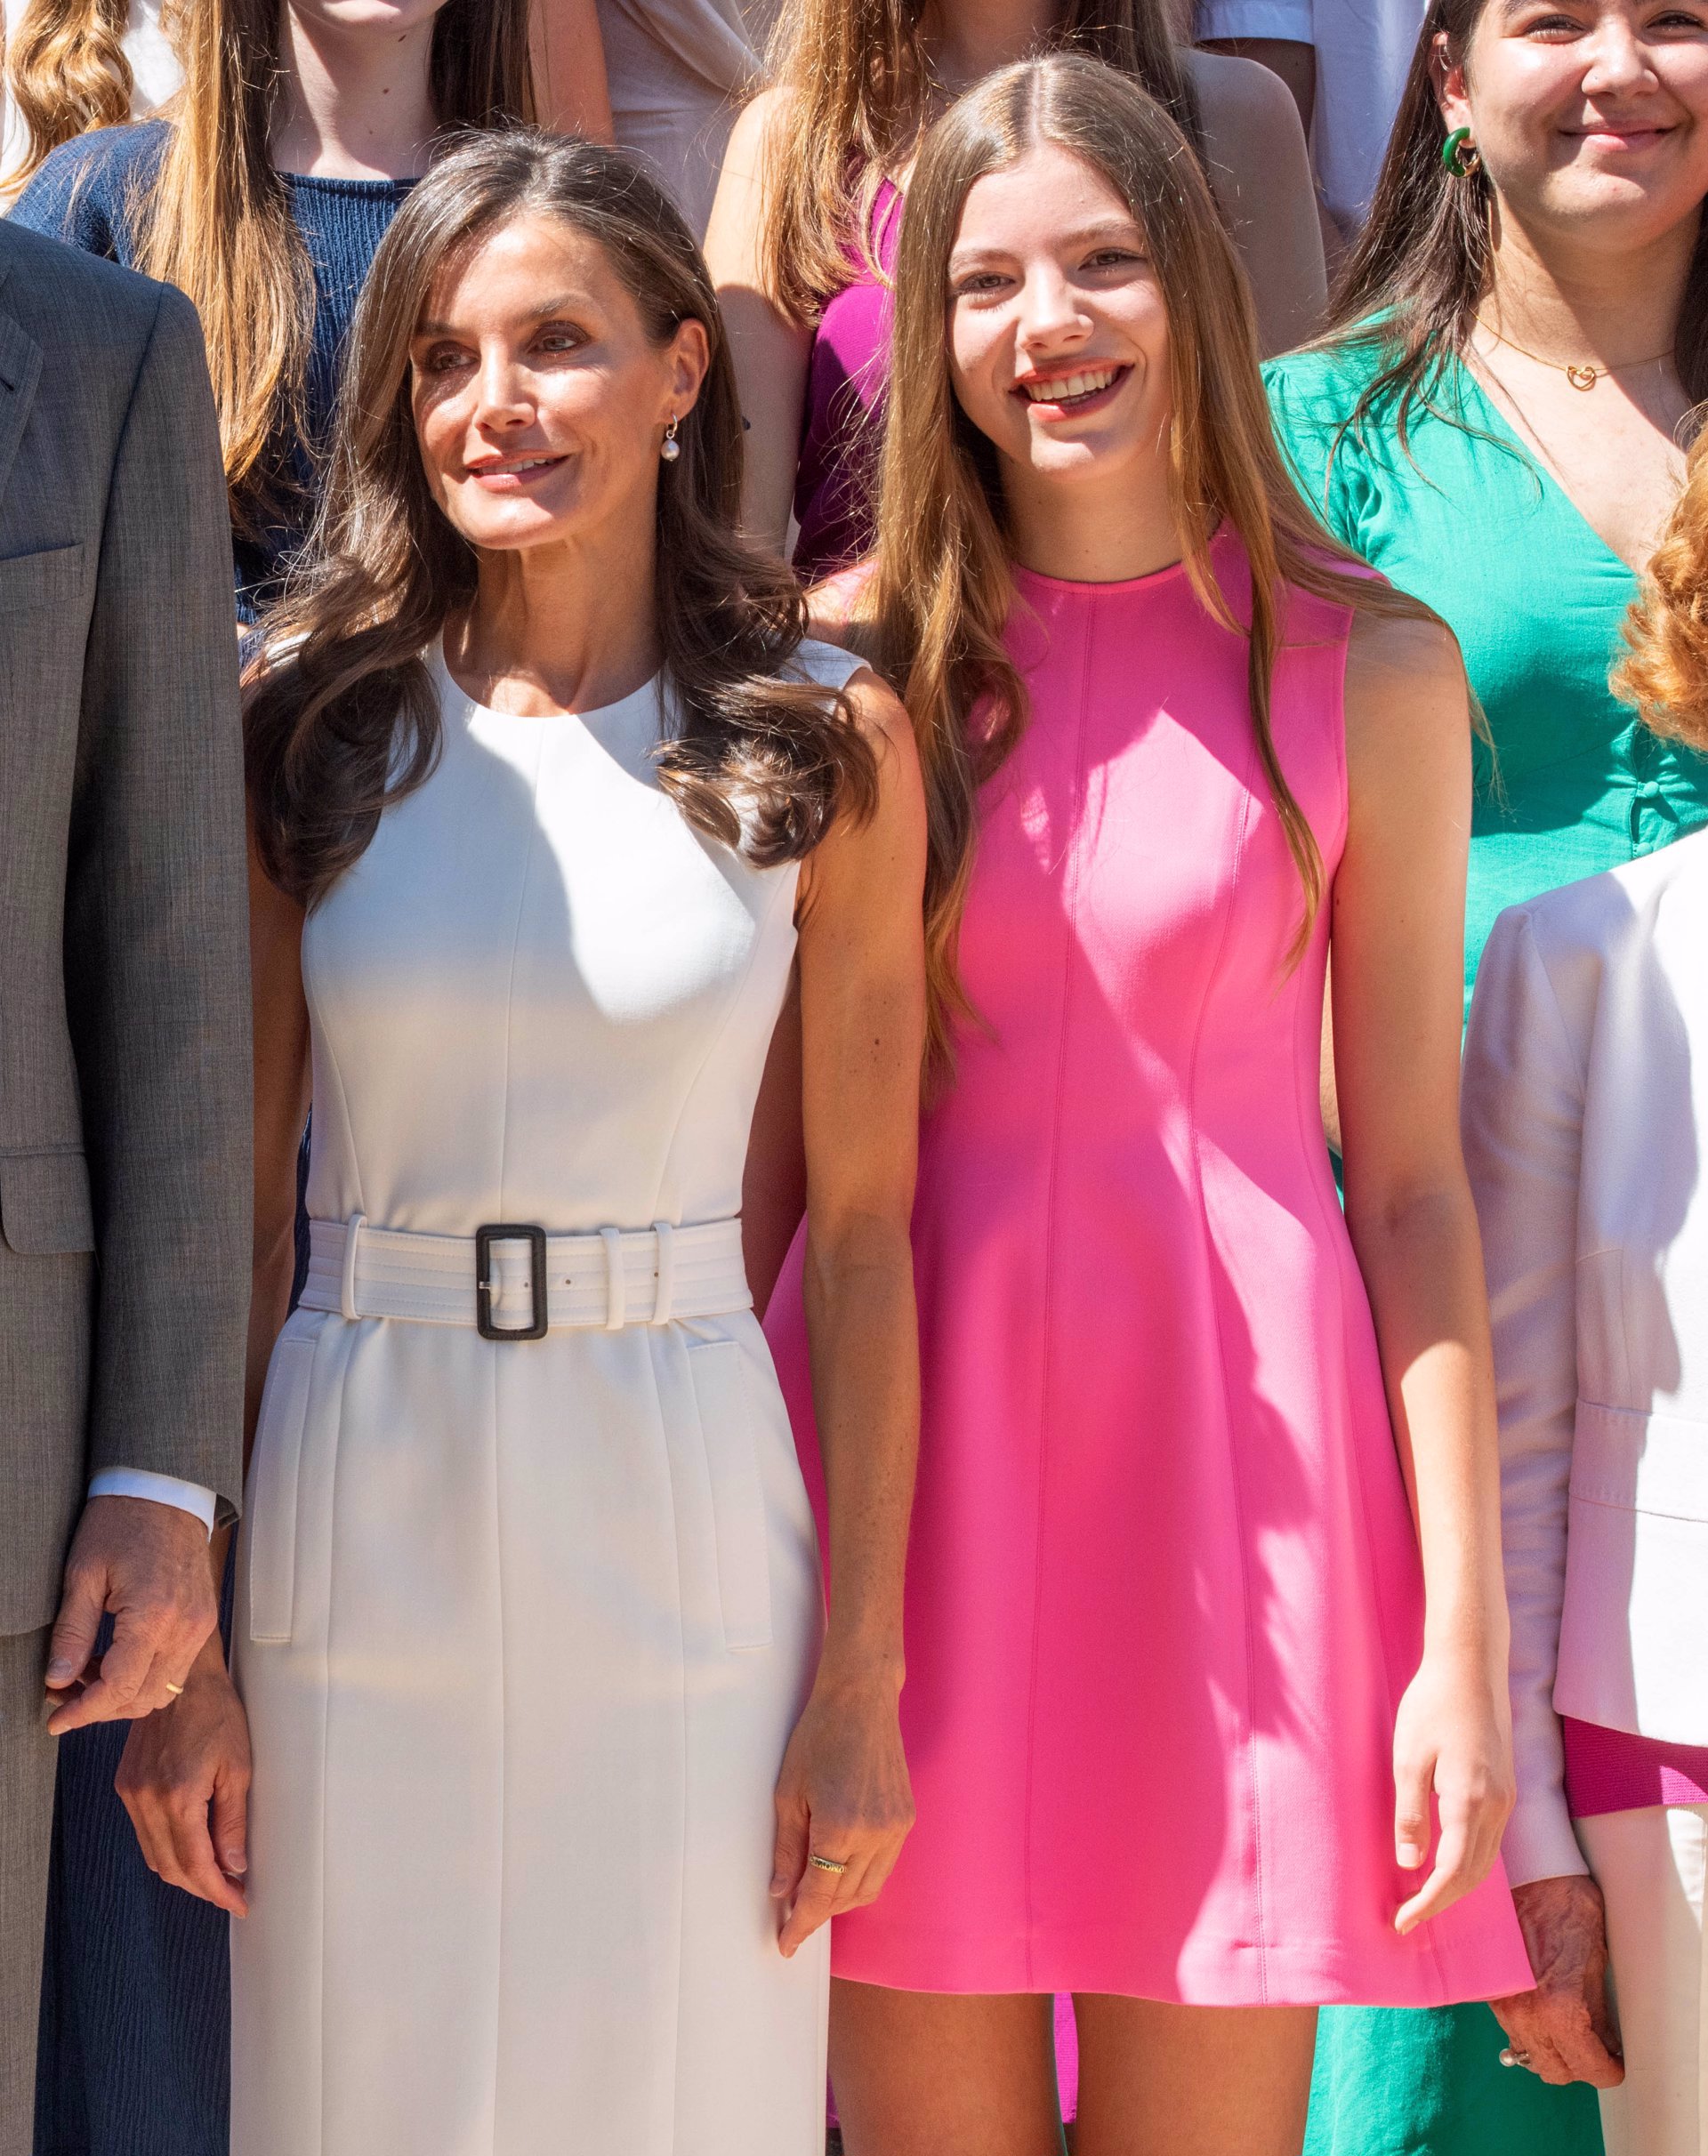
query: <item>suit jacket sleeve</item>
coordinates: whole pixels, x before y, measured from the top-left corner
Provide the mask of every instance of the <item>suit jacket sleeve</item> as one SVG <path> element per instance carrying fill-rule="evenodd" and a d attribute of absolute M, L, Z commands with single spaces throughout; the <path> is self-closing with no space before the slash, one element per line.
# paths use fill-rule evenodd
<path fill-rule="evenodd" d="M 1527 913 L 1514 908 L 1498 920 L 1479 966 L 1467 1037 L 1462 1098 L 1462 1135 L 1484 1243 L 1493 1328 L 1500 1431 L 1503 1554 L 1512 1631 L 1511 1670 L 1518 1793 L 1503 1849 L 1511 1884 L 1585 1871 L 1567 1807 L 1560 1725 L 1552 1702 L 1566 1575 L 1568 1495 L 1577 1389 L 1575 1270 L 1583 1092 L 1578 1061 Z"/>
<path fill-rule="evenodd" d="M 229 518 L 214 416 L 197 316 L 182 295 L 164 288 L 119 437 L 104 522 L 85 666 L 67 888 L 65 979 L 95 1212 L 98 1272 L 89 1465 L 146 1469 L 211 1487 L 230 1517 L 240 1495 L 243 1363 L 250 1261 L 251 1121 L 245 817 Z"/>

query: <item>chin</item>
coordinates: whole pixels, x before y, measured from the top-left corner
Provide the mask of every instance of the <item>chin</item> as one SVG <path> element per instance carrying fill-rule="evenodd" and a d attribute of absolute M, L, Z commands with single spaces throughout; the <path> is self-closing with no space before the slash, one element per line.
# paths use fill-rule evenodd
<path fill-rule="evenodd" d="M 1128 440 L 1086 436 L 1076 438 L 1033 440 L 1028 462 L 1032 470 L 1043 477 L 1070 482 L 1084 479 L 1103 477 L 1133 457 L 1138 446 Z"/>
<path fill-rule="evenodd" d="M 474 548 L 489 552 L 522 551 L 552 543 L 565 535 L 566 520 L 560 518 L 535 515 L 479 520 L 457 525 L 461 535 Z"/>

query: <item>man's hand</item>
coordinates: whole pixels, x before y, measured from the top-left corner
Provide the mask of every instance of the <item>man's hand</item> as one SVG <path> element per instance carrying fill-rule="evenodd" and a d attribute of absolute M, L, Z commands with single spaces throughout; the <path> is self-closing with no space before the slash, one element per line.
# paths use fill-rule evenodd
<path fill-rule="evenodd" d="M 1536 1982 L 1536 1990 L 1490 2002 L 1514 2052 L 1527 2055 L 1529 2068 L 1551 2085 L 1583 2080 L 1600 2088 L 1616 2086 L 1624 2079 L 1623 2055 L 1607 1989 L 1607 1953 L 1602 1895 L 1594 1880 L 1583 1875 L 1570 1875 L 1531 1882 L 1515 1888 L 1513 1897 Z"/>
<path fill-rule="evenodd" d="M 86 1504 L 68 1557 L 60 1609 L 52 1632 L 46 1682 L 61 1701 L 46 1725 L 55 1737 L 97 1721 L 135 1718 L 165 1706 L 187 1682 L 190 1668 L 218 1621 L 207 1533 L 198 1518 L 177 1508 L 148 1499 L 107 1495 Z M 97 1666 L 91 1661 L 102 1614 L 109 1610 L 116 1617 L 113 1642 Z"/>

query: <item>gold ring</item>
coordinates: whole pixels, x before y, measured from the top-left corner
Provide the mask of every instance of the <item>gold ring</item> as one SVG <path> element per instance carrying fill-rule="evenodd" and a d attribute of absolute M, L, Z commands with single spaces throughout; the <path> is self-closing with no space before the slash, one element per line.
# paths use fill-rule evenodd
<path fill-rule="evenodd" d="M 815 1853 L 809 1858 L 812 1865 L 834 1875 L 842 1875 L 847 1869 L 847 1862 L 833 1860 Z"/>
<path fill-rule="evenodd" d="M 174 1684 L 168 1680 L 165 1680 L 167 1691 L 174 1697 L 181 1696 L 185 1689 L 183 1685 Z"/>

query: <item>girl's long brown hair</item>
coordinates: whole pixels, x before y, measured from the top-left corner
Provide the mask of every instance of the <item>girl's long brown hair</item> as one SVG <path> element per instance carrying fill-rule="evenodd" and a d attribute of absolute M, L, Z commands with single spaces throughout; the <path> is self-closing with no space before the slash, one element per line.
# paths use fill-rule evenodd
<path fill-rule="evenodd" d="M 928 800 L 927 945 L 932 1002 L 930 1053 L 939 1074 L 950 1065 L 952 1018 L 967 1009 L 955 970 L 955 942 L 974 857 L 979 791 L 1013 751 L 1027 722 L 1024 686 L 1003 638 L 1016 592 L 996 455 L 955 398 L 945 326 L 949 261 L 968 193 L 977 180 L 1047 142 L 1085 160 L 1124 202 L 1143 231 L 1168 310 L 1172 397 L 1170 498 L 1192 585 L 1215 620 L 1249 638 L 1249 696 L 1261 762 L 1303 888 L 1303 914 L 1292 956 L 1301 954 L 1325 890 L 1322 857 L 1277 753 L 1270 724 L 1271 675 L 1285 632 L 1286 587 L 1392 617 L 1434 620 L 1429 609 L 1374 578 L 1322 531 L 1295 488 L 1276 445 L 1261 375 L 1250 292 L 1198 162 L 1172 117 L 1133 80 L 1089 58 L 1055 55 L 1007 68 L 962 98 L 927 135 L 910 188 L 897 265 L 891 384 L 882 461 L 875 570 L 856 602 L 874 661 L 898 690 L 915 726 Z M 1238 536 L 1251 565 L 1251 619 L 1239 622 L 1217 584 L 1207 548 L 1219 526 Z"/>
<path fill-rule="evenodd" d="M 1463 176 L 1447 172 L 1441 159 L 1447 132 L 1437 98 L 1433 56 L 1436 38 L 1444 36 L 1448 66 L 1462 68 L 1487 0 L 1430 0 L 1367 221 L 1337 281 L 1316 347 L 1353 341 L 1375 342 L 1382 362 L 1365 386 L 1348 424 L 1355 433 L 1376 409 L 1405 441 L 1409 414 L 1418 401 L 1431 406 L 1447 369 L 1462 354 L 1493 282 L 1492 190 L 1485 168 Z M 1708 398 L 1708 220 L 1704 220 L 1675 333 L 1675 359 L 1681 382 L 1693 402 Z"/>
<path fill-rule="evenodd" d="M 253 530 L 278 484 L 269 457 L 287 433 L 299 431 L 314 312 L 312 270 L 268 149 L 279 61 L 282 0 L 196 0 L 183 16 L 179 44 L 187 75 L 158 176 L 128 205 L 141 270 L 186 292 L 197 308 L 205 338 L 235 523 Z M 434 22 L 430 66 L 434 112 L 442 129 L 491 125 L 532 114 L 527 40 L 529 0 L 446 0 Z"/>
<path fill-rule="evenodd" d="M 31 0 L 7 41 L 4 76 L 24 130 L 26 147 L 23 160 L 5 182 L 4 197 L 16 195 L 52 149 L 92 129 L 122 124 L 130 120 L 135 80 L 122 43 L 128 26 L 128 0 Z"/>
<path fill-rule="evenodd" d="M 576 139 L 520 129 L 471 137 L 445 155 L 403 205 L 379 249 L 358 306 L 340 398 L 332 463 L 311 565 L 270 616 L 246 684 L 246 758 L 258 849 L 267 873 L 282 889 L 311 905 L 364 850 L 384 808 L 423 783 L 440 742 L 438 700 L 423 654 L 475 598 L 479 558 L 435 503 L 423 471 L 411 404 L 410 345 L 436 278 L 500 227 L 528 214 L 560 219 L 603 249 L 657 344 L 667 344 L 686 320 L 704 325 L 712 360 L 697 401 L 681 423 L 678 460 L 659 471 L 657 513 L 657 626 L 680 723 L 657 756 L 663 784 L 692 825 L 763 867 L 804 857 L 842 813 L 862 817 L 875 805 L 876 764 L 846 697 L 802 680 L 781 680 L 805 633 L 805 602 L 790 569 L 737 536 L 743 429 L 733 371 L 712 286 L 697 245 L 662 189 L 629 157 Z"/>
<path fill-rule="evenodd" d="M 929 116 L 930 61 L 920 30 L 924 0 L 791 0 L 777 21 L 769 59 L 772 76 L 787 95 L 786 119 L 768 148 L 761 255 L 769 294 L 784 311 L 801 321 L 814 319 L 825 300 L 847 281 L 849 247 L 862 243 L 876 185 L 911 158 Z M 1132 76 L 1163 103 L 1196 149 L 1199 122 L 1191 85 L 1157 0 L 1062 0 L 1052 46 L 1087 54 Z"/>
<path fill-rule="evenodd" d="M 1708 752 L 1708 432 L 1698 436 L 1690 454 L 1685 488 L 1645 575 L 1642 591 L 1628 614 L 1624 632 L 1631 651 L 1612 679 L 1615 691 L 1637 707 L 1645 724 L 1660 736 L 1678 740 L 1699 752 Z"/>

